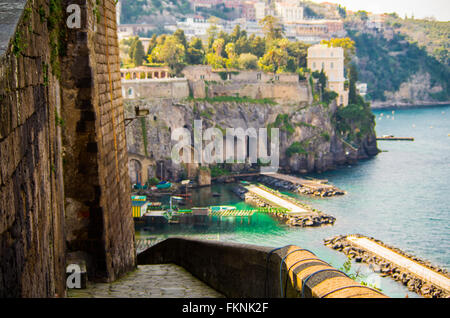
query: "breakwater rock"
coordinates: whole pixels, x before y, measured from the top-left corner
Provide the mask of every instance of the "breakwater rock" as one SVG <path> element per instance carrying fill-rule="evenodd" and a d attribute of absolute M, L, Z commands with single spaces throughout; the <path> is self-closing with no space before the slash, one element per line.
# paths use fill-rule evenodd
<path fill-rule="evenodd" d="M 320 197 L 330 197 L 340 195 L 344 195 L 345 191 L 341 190 L 336 187 L 329 184 L 321 183 L 320 181 L 308 180 L 287 176 L 286 177 L 294 179 L 292 181 L 288 180 L 281 180 L 277 178 L 266 175 L 258 177 L 258 181 L 266 185 L 293 192 L 297 192 L 304 195 L 308 195 Z"/>
<path fill-rule="evenodd" d="M 238 186 L 233 189 L 233 192 L 246 202 L 251 205 L 263 208 L 267 208 L 268 213 L 275 215 L 279 219 L 291 226 L 300 227 L 318 227 L 328 225 L 334 225 L 336 219 L 332 216 L 328 215 L 310 207 L 290 197 L 288 197 L 270 188 L 264 187 L 265 190 L 270 191 L 279 196 L 285 197 L 288 200 L 300 206 L 309 212 L 305 213 L 291 213 L 288 211 L 281 209 L 260 197 L 248 191 L 245 187 Z"/>
<path fill-rule="evenodd" d="M 382 277 L 388 276 L 406 286 L 411 291 L 428 298 L 446 298 L 450 297 L 449 293 L 441 288 L 430 283 L 422 278 L 415 275 L 408 270 L 398 266 L 370 251 L 357 246 L 347 239 L 346 234 L 328 239 L 324 239 L 324 244 L 332 249 L 340 251 L 357 262 L 361 262 L 369 264 L 375 272 L 380 273 Z M 415 256 L 409 254 L 395 247 L 390 246 L 379 240 L 358 234 L 351 237 L 357 237 L 366 238 L 401 255 L 422 265 L 434 271 L 442 274 L 448 276 L 447 271 Z"/>

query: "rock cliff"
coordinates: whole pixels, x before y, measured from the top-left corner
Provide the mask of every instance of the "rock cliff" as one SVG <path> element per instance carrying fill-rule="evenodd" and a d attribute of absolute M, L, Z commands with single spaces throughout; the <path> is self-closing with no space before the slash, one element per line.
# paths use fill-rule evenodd
<path fill-rule="evenodd" d="M 336 123 L 336 115 L 338 111 L 336 105 L 325 106 L 321 104 L 308 105 L 304 103 L 296 106 L 291 105 L 247 103 L 243 102 L 210 102 L 202 100 L 184 100 L 180 101 L 168 100 L 154 101 L 142 99 L 125 101 L 127 115 L 131 118 L 135 106 L 150 109 L 150 116 L 143 121 L 136 120 L 127 129 L 127 144 L 130 152 L 146 155 L 156 162 L 164 162 L 166 177 L 177 178 L 183 173 L 183 167 L 171 162 L 170 155 L 172 147 L 171 132 L 177 128 L 188 128 L 192 133 L 194 120 L 203 119 L 203 129 L 214 127 L 223 131 L 227 128 L 241 128 L 245 130 L 249 128 L 279 128 L 280 134 L 280 170 L 289 173 L 321 172 L 335 168 L 339 165 L 374 156 L 378 153 L 373 122 L 364 130 L 357 120 L 351 130 L 361 132 L 352 141 L 348 141 L 348 133 L 344 132 Z M 247 169 L 247 165 L 233 165 L 233 171 Z"/>

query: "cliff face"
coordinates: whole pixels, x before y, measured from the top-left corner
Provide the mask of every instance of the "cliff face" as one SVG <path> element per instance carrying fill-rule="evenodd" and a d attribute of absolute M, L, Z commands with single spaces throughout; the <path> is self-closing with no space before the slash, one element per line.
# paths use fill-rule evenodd
<path fill-rule="evenodd" d="M 292 173 L 320 172 L 335 168 L 337 165 L 376 155 L 378 151 L 373 126 L 369 127 L 368 132 L 362 135 L 356 140 L 351 143 L 346 142 L 336 126 L 336 106 L 309 105 L 294 106 L 250 103 L 224 102 L 211 103 L 204 101 L 187 101 L 175 102 L 167 100 L 157 102 L 148 100 L 127 100 L 125 104 L 127 115 L 131 117 L 135 106 L 149 109 L 151 115 L 143 122 L 138 120 L 132 123 L 127 129 L 127 144 L 130 152 L 145 155 L 147 150 L 147 155 L 155 162 L 165 162 L 166 177 L 178 177 L 183 170 L 181 166 L 171 163 L 170 156 L 172 146 L 171 133 L 176 128 L 188 128 L 192 134 L 194 120 L 203 119 L 203 129 L 215 127 L 223 131 L 227 128 L 241 128 L 245 130 L 249 128 L 280 128 L 280 170 Z M 233 170 L 239 170 L 246 169 L 245 165 L 234 165 Z"/>
<path fill-rule="evenodd" d="M 376 101 L 372 102 L 372 108 L 378 108 L 392 106 L 406 106 L 419 105 L 438 104 L 443 102 L 436 101 L 435 96 L 445 94 L 444 89 L 439 83 L 432 83 L 431 76 L 428 72 L 418 72 L 410 77 L 407 81 L 402 83 L 397 91 L 393 92 L 385 91 L 386 101 Z M 443 103 L 449 103 L 445 101 Z"/>

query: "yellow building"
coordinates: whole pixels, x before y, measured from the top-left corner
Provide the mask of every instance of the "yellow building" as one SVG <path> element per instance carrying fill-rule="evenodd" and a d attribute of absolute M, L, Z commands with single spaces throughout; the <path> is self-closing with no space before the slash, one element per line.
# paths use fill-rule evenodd
<path fill-rule="evenodd" d="M 348 90 L 345 90 L 344 61 L 344 50 L 341 48 L 328 47 L 327 45 L 319 44 L 310 47 L 308 50 L 307 63 L 307 67 L 313 72 L 323 70 L 328 78 L 328 86 L 327 88 L 338 93 L 337 104 L 343 106 L 348 106 Z"/>

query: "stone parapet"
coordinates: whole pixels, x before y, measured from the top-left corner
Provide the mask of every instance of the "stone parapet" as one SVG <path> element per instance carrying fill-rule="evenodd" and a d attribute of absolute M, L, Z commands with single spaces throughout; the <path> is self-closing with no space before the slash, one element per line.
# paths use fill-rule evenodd
<path fill-rule="evenodd" d="M 219 292 L 230 298 L 281 298 L 285 297 L 292 298 L 387 298 L 380 292 L 359 284 L 317 257 L 310 251 L 291 245 L 276 249 L 269 247 L 230 243 L 204 241 L 181 238 L 170 238 L 146 250 L 138 255 L 138 261 L 139 265 L 173 263 L 183 267 L 195 276 Z"/>

